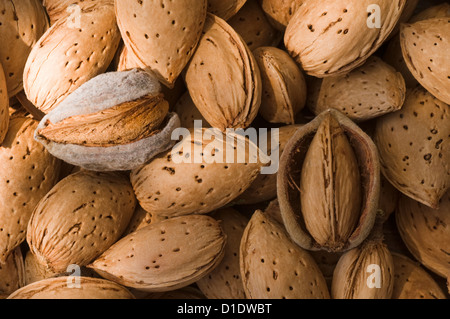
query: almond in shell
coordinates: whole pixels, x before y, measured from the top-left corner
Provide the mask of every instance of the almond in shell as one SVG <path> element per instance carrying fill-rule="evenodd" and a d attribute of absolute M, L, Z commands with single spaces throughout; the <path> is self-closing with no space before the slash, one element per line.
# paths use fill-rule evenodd
<path fill-rule="evenodd" d="M 447 191 L 450 186 L 450 174 L 449 166 L 450 150 L 448 146 L 450 130 L 449 113 L 449 106 L 435 98 L 423 88 L 418 87 L 407 91 L 407 96 L 404 105 L 400 111 L 388 114 L 377 119 L 374 139 L 380 155 L 381 171 L 388 181 L 402 193 L 430 207 L 437 208 L 440 199 Z"/>
<path fill-rule="evenodd" d="M 401 74 L 392 67 L 377 57 L 371 56 L 362 67 L 357 68 L 345 75 L 323 79 L 317 103 L 314 112 L 319 114 L 328 108 L 333 108 L 339 110 L 351 119 L 355 121 L 365 121 L 401 109 L 405 99 L 406 89 L 405 82 Z"/>
<path fill-rule="evenodd" d="M 227 20 L 234 16 L 245 4 L 248 0 L 208 0 L 208 12 L 213 14 L 225 20 Z"/>
<path fill-rule="evenodd" d="M 267 121 L 273 123 L 294 124 L 296 115 L 305 107 L 307 90 L 305 79 L 303 74 L 293 59 L 283 50 L 273 47 L 260 47 L 253 52 L 261 72 L 262 84 L 262 100 L 260 110 L 261 116 Z"/>
<path fill-rule="evenodd" d="M 340 1 L 331 0 L 321 1 L 319 6 L 315 0 L 305 0 L 289 22 L 285 33 L 284 42 L 288 51 L 309 75 L 320 77 L 343 75 L 360 66 L 380 47 L 395 27 L 403 11 L 406 0 L 362 0 Z M 373 10 L 368 14 L 368 8 L 376 4 L 380 10 L 380 27 L 369 27 L 371 21 L 378 18 Z"/>
<path fill-rule="evenodd" d="M 81 171 L 67 177 L 56 184 L 40 202 L 33 213 L 28 225 L 27 234 L 27 243 L 40 264 L 58 273 L 65 272 L 69 265 L 85 266 L 101 254 L 120 238 L 127 226 L 135 210 L 136 200 L 128 178 L 118 173 L 101 173 L 86 171 Z"/>
<path fill-rule="evenodd" d="M 33 47 L 28 57 L 23 74 L 24 82 L 24 90 L 29 100 L 41 111 L 47 114 L 80 86 L 97 75 L 105 72 L 112 61 L 120 41 L 120 33 L 117 27 L 113 3 L 101 1 L 89 1 L 80 6 L 79 19 L 80 24 L 69 22 L 70 16 L 61 19 L 51 27 L 46 32 Z"/>
<path fill-rule="evenodd" d="M 268 17 L 274 27 L 281 31 L 285 31 L 286 28 L 290 20 L 297 10 L 303 4 L 303 0 L 259 0 L 262 8 Z"/>
<path fill-rule="evenodd" d="M 448 38 L 450 34 L 450 19 L 448 18 L 435 18 L 421 21 L 410 24 L 404 24 L 401 29 L 400 40 L 403 54 L 406 64 L 413 75 L 420 84 L 438 99 L 450 105 L 450 94 L 449 90 L 450 80 L 450 67 L 448 63 L 448 53 L 450 49 L 450 41 Z"/>
<path fill-rule="evenodd" d="M 38 203 L 56 183 L 59 177 L 60 161 L 47 152 L 44 147 L 32 138 L 38 122 L 22 115 L 13 115 L 10 121 L 8 133 L 0 148 L 0 200 L 1 204 L 0 211 L 0 263 L 4 262 L 10 253 L 25 240 L 27 225 L 34 209 Z"/>
<path fill-rule="evenodd" d="M 62 276 L 64 277 L 50 278 L 32 283 L 20 289 L 9 295 L 8 299 L 135 299 L 134 295 L 126 288 L 113 282 L 99 278 L 84 277 Z"/>
<path fill-rule="evenodd" d="M 208 13 L 204 29 L 204 34 L 200 40 L 199 45 L 186 70 L 185 81 L 191 97 L 200 112 L 212 127 L 218 128 L 224 131 L 228 128 L 248 128 L 257 115 L 260 107 L 262 89 L 260 72 L 253 55 L 244 41 L 228 23 L 216 16 Z"/>
<path fill-rule="evenodd" d="M 450 257 L 448 244 L 450 241 L 450 216 L 449 212 L 450 206 L 450 190 L 442 198 L 439 204 L 439 209 L 433 209 L 414 200 L 405 196 L 400 197 L 398 208 L 395 215 L 399 232 L 405 244 L 411 253 L 421 264 L 440 276 L 446 278 L 450 278 Z"/>
<path fill-rule="evenodd" d="M 134 53 L 141 68 L 149 68 L 163 84 L 172 88 L 174 83 L 194 53 L 202 32 L 205 21 L 207 0 L 189 0 L 156 2 L 152 1 L 136 1 L 116 0 L 115 5 L 118 24 L 127 49 Z"/>
<path fill-rule="evenodd" d="M 2 66 L 0 62 L 0 144 L 4 139 L 7 133 L 9 124 L 9 101 L 7 89 L 7 83 L 5 77 L 4 71 Z"/>
<path fill-rule="evenodd" d="M 422 268 L 420 264 L 405 256 L 397 253 L 392 253 L 395 270 L 394 281 L 394 287 L 392 297 L 392 299 L 447 299 L 446 295 L 432 277 Z"/>
<path fill-rule="evenodd" d="M 202 115 L 190 97 L 189 92 L 185 92 L 178 100 L 175 105 L 174 110 L 178 115 L 180 119 L 180 127 L 189 129 L 195 127 L 195 121 L 201 121 L 201 127 L 211 127 Z"/>
<path fill-rule="evenodd" d="M 3 66 L 6 78 L 8 96 L 13 97 L 23 89 L 23 74 L 25 65 L 32 48 L 49 27 L 48 19 L 44 8 L 40 0 L 32 0 L 28 1 L 16 0 L 12 1 L 6 0 L 0 1 L 0 36 L 0 62 Z"/>
<path fill-rule="evenodd" d="M 258 210 L 252 216 L 244 231 L 240 246 L 240 268 L 246 296 L 249 299 L 329 299 L 329 294 L 326 282 L 316 263 L 309 253 L 292 242 L 288 235 L 280 224 L 269 218 L 262 212 Z"/>
<path fill-rule="evenodd" d="M 171 217 L 195 213 L 200 214 L 209 213 L 228 204 L 246 190 L 257 177 L 261 168 L 269 161 L 264 154 L 260 154 L 257 146 L 246 137 L 233 133 L 223 133 L 216 129 L 187 129 L 181 141 L 175 145 L 172 150 L 162 153 L 149 163 L 131 171 L 131 180 L 136 195 L 142 208 L 158 215 Z M 216 176 L 222 176 L 219 180 Z"/>
<path fill-rule="evenodd" d="M 8 257 L 4 263 L 0 263 L 0 295 L 8 295 L 19 289 L 25 285 L 25 272 L 24 261 L 20 246 L 19 248 L 18 246 Z"/>
<path fill-rule="evenodd" d="M 219 264 L 223 257 L 226 237 L 218 221 L 207 215 L 190 215 L 171 218 L 145 227 L 121 239 L 88 266 L 93 269 L 103 277 L 128 287 L 150 292 L 161 292 L 175 290 L 190 285 L 209 273 Z"/>

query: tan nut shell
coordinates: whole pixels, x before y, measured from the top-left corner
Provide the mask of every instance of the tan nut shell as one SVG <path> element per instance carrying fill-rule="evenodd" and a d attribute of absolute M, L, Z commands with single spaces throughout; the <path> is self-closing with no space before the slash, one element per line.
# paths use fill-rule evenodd
<path fill-rule="evenodd" d="M 304 0 L 259 0 L 264 11 L 269 18 L 274 27 L 281 31 L 285 31 L 286 27 L 294 14 L 302 4 L 303 4 Z"/>
<path fill-rule="evenodd" d="M 187 136 L 170 151 L 162 153 L 149 163 L 131 172 L 131 181 L 140 204 L 147 211 L 163 216 L 170 217 L 191 214 L 206 214 L 224 206 L 230 202 L 245 191 L 257 177 L 263 164 L 268 160 L 258 152 L 257 146 L 248 139 L 239 135 L 230 133 L 224 134 L 216 129 L 198 129 L 185 132 Z M 227 139 L 234 142 L 236 149 L 226 143 Z M 226 158 L 227 154 L 233 159 L 232 163 Z"/>
<path fill-rule="evenodd" d="M 6 136 L 8 130 L 9 122 L 9 101 L 7 87 L 7 83 L 5 77 L 4 71 L 2 66 L 0 62 L 0 144 L 1 144 Z"/>
<path fill-rule="evenodd" d="M 449 166 L 450 156 L 450 150 L 448 137 L 450 133 L 449 106 L 438 100 L 420 86 L 415 89 L 407 91 L 407 95 L 404 105 L 401 110 L 384 116 L 377 120 L 374 137 L 379 153 L 382 173 L 390 183 L 402 193 L 428 206 L 437 208 L 439 200 L 446 192 L 450 186 L 450 170 Z"/>
<path fill-rule="evenodd" d="M 397 226 L 400 234 L 404 242 L 411 253 L 421 264 L 442 277 L 447 278 L 450 274 L 450 256 L 449 252 L 450 234 L 450 190 L 442 198 L 439 204 L 439 209 L 432 209 L 405 196 L 402 196 L 399 201 L 398 209 L 395 214 Z"/>
<path fill-rule="evenodd" d="M 223 257 L 226 238 L 218 221 L 209 216 L 201 215 L 191 215 L 172 218 L 147 226 L 121 239 L 105 252 L 89 266 L 103 277 L 129 287 L 151 292 L 160 292 L 173 290 L 187 286 L 205 276 L 219 264 Z"/>
<path fill-rule="evenodd" d="M 325 117 L 331 114 L 337 119 L 349 140 L 358 161 L 360 173 L 361 193 L 363 197 L 357 225 L 347 241 L 343 245 L 340 250 L 345 251 L 358 246 L 369 234 L 374 224 L 379 198 L 380 174 L 378 155 L 375 145 L 368 135 L 361 130 L 358 126 L 339 111 L 329 109 L 318 116 L 312 121 L 298 129 L 287 144 L 280 160 L 280 168 L 277 175 L 277 194 L 285 227 L 294 242 L 305 249 L 314 250 L 327 249 L 316 242 L 306 229 L 301 210 L 300 196 L 298 184 L 300 180 L 301 168 L 305 159 L 306 153 L 315 133 Z"/>
<path fill-rule="evenodd" d="M 23 73 L 26 62 L 32 48 L 39 39 L 49 27 L 48 21 L 45 10 L 40 1 L 36 0 L 22 1 L 24 0 L 0 0 L 0 12 L 3 12 L 0 16 L 0 44 L 0 62 L 3 66 L 6 77 L 8 92 L 8 97 L 13 97 L 23 89 Z"/>
<path fill-rule="evenodd" d="M 91 2 L 81 7 L 80 20 L 80 28 L 77 28 L 68 20 L 70 16 L 61 19 L 44 34 L 34 46 L 28 58 L 24 72 L 24 90 L 28 98 L 38 109 L 47 114 L 66 98 L 72 92 L 90 79 L 106 71 L 113 59 L 120 40 L 120 33 L 117 27 L 114 12 L 114 7 L 110 4 L 99 2 Z"/>
<path fill-rule="evenodd" d="M 32 139 L 38 122 L 28 117 L 17 115 L 11 118 L 8 133 L 0 148 L 0 229 L 0 263 L 5 261 L 10 252 L 25 240 L 27 224 L 36 205 L 57 182 L 60 168 L 60 162 L 46 151 L 44 147 Z"/>
<path fill-rule="evenodd" d="M 406 88 L 404 80 L 401 74 L 392 67 L 377 57 L 373 56 L 368 59 L 364 65 L 354 70 L 343 76 L 332 77 L 323 79 L 316 107 L 314 113 L 319 114 L 328 108 L 333 108 L 339 110 L 350 118 L 355 121 L 365 121 L 401 109 L 405 100 Z"/>
<path fill-rule="evenodd" d="M 242 7 L 240 11 L 228 21 L 230 25 L 244 40 L 251 51 L 253 51 L 259 47 L 266 46 L 277 46 L 282 38 L 282 33 L 273 28 L 269 22 L 264 12 L 256 0 L 247 0 L 246 4 Z"/>
<path fill-rule="evenodd" d="M 277 195 L 277 188 L 276 184 L 277 174 L 259 174 L 258 176 L 244 193 L 234 200 L 233 203 L 237 205 L 243 205 L 254 204 L 274 199 Z M 295 125 L 288 125 L 280 127 L 278 133 L 278 141 L 279 145 L 277 149 L 273 150 L 278 153 L 277 164 L 273 163 L 271 165 L 279 165 L 279 158 L 283 152 L 285 146 L 297 129 L 301 127 L 301 125 L 293 124 Z M 272 131 L 269 130 L 266 135 L 267 137 L 267 155 L 271 156 L 271 151 Z"/>
<path fill-rule="evenodd" d="M 174 83 L 194 53 L 203 29 L 206 12 L 207 0 L 191 0 L 167 1 L 163 3 L 152 1 L 138 1 L 116 0 L 115 5 L 118 24 L 125 44 L 129 50 L 133 52 L 141 68 L 149 67 L 162 83 L 172 88 Z"/>
<path fill-rule="evenodd" d="M 81 171 L 67 177 L 59 182 L 40 202 L 33 213 L 27 228 L 27 242 L 32 252 L 37 258 L 39 263 L 56 272 L 64 272 L 70 264 L 75 264 L 81 267 L 86 265 L 101 254 L 120 238 L 127 226 L 135 210 L 136 200 L 128 179 L 119 174 L 111 173 L 99 173 L 87 171 Z"/>
<path fill-rule="evenodd" d="M 77 18 L 76 16 L 80 7 L 84 6 L 88 6 L 95 2 L 100 3 L 104 5 L 113 5 L 115 0 L 42 0 L 44 6 L 46 10 L 50 20 L 51 25 L 55 24 L 57 21 L 63 19 L 69 15 L 74 23 Z"/>
<path fill-rule="evenodd" d="M 194 127 L 196 120 L 201 121 L 201 127 L 211 127 L 208 123 L 197 108 L 189 94 L 189 92 L 185 92 L 178 100 L 175 105 L 174 110 L 178 115 L 180 119 L 180 127 L 189 129 Z"/>
<path fill-rule="evenodd" d="M 187 67 L 185 79 L 191 98 L 201 113 L 211 126 L 225 131 L 226 128 L 248 128 L 258 113 L 261 101 L 261 81 L 260 72 L 252 53 L 239 35 L 223 20 L 208 13 L 203 36 L 200 41 L 198 48 Z"/>
<path fill-rule="evenodd" d="M 400 41 L 404 58 L 409 69 L 418 82 L 432 94 L 440 100 L 450 105 L 450 80 L 449 76 L 450 72 L 450 66 L 448 62 L 448 53 L 450 50 L 450 41 L 448 38 L 450 35 L 450 23 L 448 18 L 435 18 L 427 20 L 421 21 L 411 24 L 406 24 L 402 26 L 400 36 Z"/>
<path fill-rule="evenodd" d="M 4 263 L 0 263 L 0 295 L 8 295 L 19 289 L 25 285 L 25 274 L 24 261 L 20 247 L 17 247 L 8 257 Z"/>
<path fill-rule="evenodd" d="M 329 292 L 324 277 L 314 260 L 309 253 L 292 242 L 282 226 L 270 219 L 262 212 L 258 210 L 252 216 L 244 231 L 240 248 L 240 260 L 241 276 L 243 281 L 246 297 L 250 299 L 329 299 Z"/>
<path fill-rule="evenodd" d="M 304 108 L 306 101 L 307 88 L 304 75 L 295 62 L 285 51 L 274 47 L 260 47 L 253 52 L 261 72 L 262 84 L 262 100 L 260 110 L 260 115 L 267 121 L 273 123 L 294 124 L 296 115 Z"/>
<path fill-rule="evenodd" d="M 49 270 L 45 265 L 41 265 L 38 261 L 35 255 L 29 250 L 28 250 L 25 256 L 24 262 L 25 270 L 25 284 L 28 285 L 34 282 L 49 278 L 56 277 L 59 273 Z"/>
<path fill-rule="evenodd" d="M 305 0 L 290 21 L 287 27 L 284 40 L 287 50 L 301 65 L 305 72 L 316 77 L 336 76 L 345 74 L 360 66 L 380 47 L 396 25 L 405 5 L 406 0 L 353 0 L 349 1 L 323 0 L 318 7 L 316 0 Z M 381 28 L 369 28 L 367 22 L 371 19 L 368 15 L 368 9 L 370 5 L 378 5 L 381 10 Z"/>
<path fill-rule="evenodd" d="M 241 239 L 245 228 L 248 222 L 247 218 L 236 210 L 232 208 L 222 208 L 212 213 L 211 216 L 220 222 L 227 239 L 224 256 L 219 265 L 207 275 L 200 279 L 196 283 L 199 288 L 208 299 L 245 299 L 244 289 L 240 273 L 239 252 Z"/>
<path fill-rule="evenodd" d="M 208 12 L 213 14 L 225 20 L 227 20 L 234 16 L 245 4 L 248 0 L 208 0 Z"/>
<path fill-rule="evenodd" d="M 446 295 L 435 281 L 420 265 L 420 264 L 405 256 L 397 253 L 392 253 L 395 271 L 394 280 L 394 287 L 392 297 L 392 299 L 447 299 Z"/>
<path fill-rule="evenodd" d="M 122 286 L 110 281 L 98 278 L 82 277 L 78 277 L 80 281 L 80 287 L 70 286 L 76 284 L 73 276 L 62 276 L 64 277 L 51 278 L 45 279 L 28 285 L 16 291 L 9 296 L 8 299 L 136 299 L 132 293 Z"/>

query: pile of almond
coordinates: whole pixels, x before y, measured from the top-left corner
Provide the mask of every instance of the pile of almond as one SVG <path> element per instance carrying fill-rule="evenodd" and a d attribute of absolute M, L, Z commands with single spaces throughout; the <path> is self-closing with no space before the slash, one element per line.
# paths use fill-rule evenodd
<path fill-rule="evenodd" d="M 446 1 L 410 0 L 75 0 L 0 0 L 0 298 L 205 299 L 447 299 L 450 275 L 450 6 Z M 263 171 L 276 162 L 277 170 L 269 175 Z M 249 132 L 257 132 L 256 141 Z"/>

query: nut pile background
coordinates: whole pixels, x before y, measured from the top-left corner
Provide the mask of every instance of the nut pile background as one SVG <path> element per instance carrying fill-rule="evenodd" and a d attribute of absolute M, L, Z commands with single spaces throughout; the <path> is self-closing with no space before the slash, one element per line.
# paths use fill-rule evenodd
<path fill-rule="evenodd" d="M 0 0 L 0 298 L 50 298 L 241 299 L 264 298 L 323 299 L 447 299 L 450 275 L 450 6 L 446 1 L 404 0 L 160 0 L 156 1 L 100 0 Z M 226 129 L 278 128 L 279 170 L 277 174 L 261 174 L 271 154 L 253 156 L 251 142 Z M 176 144 L 170 135 L 181 127 L 192 133 Z M 231 162 L 228 156 L 226 141 L 236 142 Z M 214 138 L 203 134 L 209 127 L 216 128 Z M 194 120 L 203 120 L 203 129 L 194 130 Z M 173 155 L 202 161 L 179 162 Z"/>

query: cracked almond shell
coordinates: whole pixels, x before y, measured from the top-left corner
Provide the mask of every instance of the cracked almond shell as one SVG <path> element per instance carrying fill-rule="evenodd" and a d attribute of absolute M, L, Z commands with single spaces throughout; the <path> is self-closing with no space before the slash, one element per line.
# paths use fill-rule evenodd
<path fill-rule="evenodd" d="M 198 0 L 158 1 L 139 1 L 115 0 L 115 7 L 117 20 L 125 45 L 134 55 L 141 68 L 149 68 L 165 86 L 172 88 L 174 83 L 194 53 L 201 35 L 205 20 L 207 0 Z"/>
<path fill-rule="evenodd" d="M 403 54 L 406 64 L 414 77 L 421 85 L 437 98 L 445 103 L 450 104 L 450 66 L 448 62 L 448 53 L 450 50 L 450 18 L 435 18 L 421 21 L 411 24 L 403 24 L 400 33 L 400 41 Z"/>
<path fill-rule="evenodd" d="M 80 6 L 80 26 L 73 25 L 69 20 L 70 15 L 61 19 L 48 29 L 34 46 L 28 57 L 23 74 L 24 88 L 27 97 L 36 108 L 46 114 L 52 110 L 74 91 L 89 80 L 97 75 L 105 72 L 112 61 L 120 42 L 120 33 L 116 23 L 113 3 L 96 1 Z"/>
<path fill-rule="evenodd" d="M 380 174 L 378 154 L 375 145 L 368 135 L 361 130 L 358 126 L 339 111 L 329 109 L 320 114 L 312 121 L 298 129 L 286 145 L 280 160 L 280 166 L 277 177 L 277 193 L 283 221 L 287 231 L 295 243 L 304 248 L 309 250 L 346 251 L 359 245 L 369 234 L 373 226 L 378 206 L 380 186 Z M 354 207 L 357 216 L 353 216 L 350 220 L 355 220 L 355 228 L 349 228 L 348 237 L 345 241 L 339 237 L 332 241 L 333 245 L 320 244 L 307 229 L 300 199 L 301 191 L 298 185 L 301 180 L 302 168 L 312 141 L 324 119 L 331 116 L 336 120 L 347 138 L 357 160 L 361 200 L 360 206 Z M 343 196 L 343 207 L 346 207 L 345 196 Z M 353 190 L 347 188 L 347 192 Z M 318 185 L 321 183 L 316 179 Z M 322 234 L 322 231 L 317 234 Z"/>
<path fill-rule="evenodd" d="M 121 239 L 112 246 L 88 266 L 93 269 L 103 277 L 128 287 L 149 292 L 161 292 L 174 290 L 190 285 L 209 273 L 219 264 L 224 255 L 224 249 L 226 242 L 226 237 L 219 222 L 210 216 L 202 215 L 190 215 L 171 218 L 145 227 Z"/>
<path fill-rule="evenodd" d="M 75 264 L 81 267 L 86 265 L 96 258 L 120 238 L 128 225 L 135 209 L 136 199 L 127 176 L 119 173 L 102 173 L 87 171 L 81 171 L 68 176 L 55 185 L 36 207 L 28 224 L 27 233 L 27 242 L 30 249 L 40 263 L 52 271 L 60 273 L 65 271 L 69 265 Z"/>
<path fill-rule="evenodd" d="M 197 49 L 186 69 L 185 80 L 190 96 L 200 112 L 210 125 L 223 131 L 229 128 L 248 128 L 257 115 L 261 104 L 261 78 L 259 69 L 252 53 L 244 41 L 229 24 L 222 19 L 208 13 L 204 29 L 204 32 Z"/>
<path fill-rule="evenodd" d="M 77 277 L 79 280 L 80 287 L 73 286 L 76 282 L 73 276 L 63 276 L 61 277 L 44 279 L 30 284 L 16 291 L 7 297 L 10 299 L 92 299 L 135 299 L 134 295 L 126 288 L 113 282 L 100 278 L 82 277 Z"/>
<path fill-rule="evenodd" d="M 179 117 L 174 113 L 168 113 L 168 103 L 160 92 L 159 82 L 151 75 L 139 69 L 134 69 L 129 71 L 105 73 L 93 78 L 75 91 L 56 108 L 44 117 L 39 124 L 35 134 L 35 139 L 44 145 L 50 153 L 70 164 L 94 171 L 108 171 L 131 170 L 147 162 L 155 156 L 171 147 L 174 143 L 171 139 L 171 132 L 179 126 Z"/>
<path fill-rule="evenodd" d="M 442 198 L 439 204 L 439 209 L 433 209 L 414 200 L 406 196 L 402 196 L 399 201 L 398 208 L 395 215 L 398 229 L 403 241 L 413 256 L 423 265 L 440 276 L 446 278 L 450 278 L 450 251 L 449 247 L 450 239 L 450 190 Z"/>
<path fill-rule="evenodd" d="M 438 208 L 439 199 L 445 194 L 450 186 L 449 160 L 450 156 L 449 141 L 448 137 L 450 133 L 449 106 L 437 99 L 420 86 L 407 92 L 406 100 L 401 110 L 386 115 L 377 119 L 374 137 L 379 153 L 382 173 L 390 183 L 402 193 L 430 207 Z"/>
<path fill-rule="evenodd" d="M 288 51 L 301 66 L 307 74 L 317 77 L 322 77 L 343 75 L 360 66 L 383 44 L 396 25 L 403 11 L 406 0 L 353 0 L 349 1 L 335 0 L 323 0 L 318 6 L 316 0 L 305 0 L 289 22 L 285 33 L 284 42 Z M 368 9 L 370 5 L 378 5 L 381 10 L 381 28 L 368 28 Z"/>
<path fill-rule="evenodd" d="M 7 85 L 7 89 L 9 97 L 13 97 L 23 89 L 23 74 L 25 65 L 28 57 L 33 47 L 39 39 L 49 27 L 48 19 L 44 8 L 39 0 L 31 0 L 27 1 L 19 0 L 0 0 L 0 33 L 0 62 L 3 66 L 6 77 Z"/>

